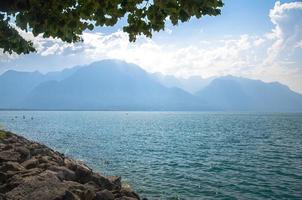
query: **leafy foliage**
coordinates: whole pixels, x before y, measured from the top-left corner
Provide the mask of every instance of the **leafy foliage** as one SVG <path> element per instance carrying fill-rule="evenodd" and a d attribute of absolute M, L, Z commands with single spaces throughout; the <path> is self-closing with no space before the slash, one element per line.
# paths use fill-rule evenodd
<path fill-rule="evenodd" d="M 13 51 L 19 54 L 24 53 L 29 53 L 35 51 L 35 50 L 31 41 L 27 41 L 19 35 L 18 31 L 8 24 L 8 20 L 2 20 L 4 19 L 4 15 L 0 15 L 0 48 L 4 48 L 3 49 L 4 52 L 8 52 L 11 54 Z"/>
<path fill-rule="evenodd" d="M 121 18 L 127 18 L 127 24 L 123 27 L 123 31 L 129 33 L 129 41 L 135 41 L 138 35 L 144 35 L 151 38 L 153 31 L 159 31 L 165 29 L 165 22 L 169 19 L 174 26 L 181 22 L 186 22 L 192 17 L 200 18 L 205 15 L 215 16 L 220 14 L 220 9 L 223 5 L 222 0 L 126 0 L 67 0 L 61 1 L 51 0 L 47 1 L 41 0 L 11 0 L 9 1 L 0 1 L 0 11 L 2 14 L 0 18 L 0 48 L 3 48 L 5 52 L 28 53 L 34 51 L 32 43 L 24 40 L 18 33 L 8 22 L 11 19 L 15 19 L 16 26 L 26 31 L 32 31 L 34 36 L 41 34 L 45 37 L 50 37 L 59 38 L 64 41 L 69 42 L 74 42 L 81 41 L 81 35 L 83 31 L 87 29 L 91 30 L 98 26 L 114 26 Z"/>

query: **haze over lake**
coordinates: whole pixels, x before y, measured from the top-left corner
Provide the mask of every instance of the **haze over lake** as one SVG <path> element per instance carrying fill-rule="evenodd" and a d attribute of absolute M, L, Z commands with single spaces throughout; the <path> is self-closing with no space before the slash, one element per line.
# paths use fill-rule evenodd
<path fill-rule="evenodd" d="M 244 199 L 300 199 L 302 195 L 301 189 L 302 183 L 302 114 L 274 113 L 240 113 L 174 112 L 132 112 L 64 111 L 0 111 L 0 123 L 8 129 L 34 140 L 39 141 L 75 158 L 83 160 L 96 169 L 107 175 L 121 175 L 124 181 L 131 185 L 143 196 L 153 199 L 178 197 L 184 199 L 231 199 L 235 198 Z"/>

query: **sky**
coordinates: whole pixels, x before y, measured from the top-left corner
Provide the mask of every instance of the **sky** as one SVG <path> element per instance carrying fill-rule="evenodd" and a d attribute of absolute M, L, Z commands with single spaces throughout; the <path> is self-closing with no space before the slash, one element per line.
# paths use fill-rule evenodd
<path fill-rule="evenodd" d="M 224 0 L 221 16 L 212 17 L 206 16 L 201 19 L 192 19 L 188 22 L 173 27 L 168 21 L 165 31 L 156 32 L 151 39 L 142 36 L 134 43 L 129 42 L 127 34 L 121 31 L 125 21 L 123 20 L 113 27 L 102 27 L 83 34 L 84 42 L 71 44 L 52 38 L 45 39 L 40 36 L 35 37 L 30 33 L 19 31 L 23 37 L 34 42 L 38 52 L 27 55 L 11 55 L 0 53 L 0 74 L 11 69 L 22 71 L 39 71 L 43 73 L 68 68 L 79 65 L 85 65 L 103 59 L 118 59 L 137 64 L 148 72 L 158 72 L 168 75 L 185 78 L 192 76 L 209 77 L 230 75 L 262 80 L 266 82 L 277 81 L 286 85 L 296 92 L 302 93 L 302 1 L 245 0 Z"/>

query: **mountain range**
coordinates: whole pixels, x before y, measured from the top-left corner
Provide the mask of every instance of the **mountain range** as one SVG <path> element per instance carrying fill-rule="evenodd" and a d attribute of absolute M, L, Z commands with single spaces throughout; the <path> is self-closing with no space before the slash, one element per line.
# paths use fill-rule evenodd
<path fill-rule="evenodd" d="M 117 60 L 104 60 L 85 66 L 78 66 L 61 71 L 42 74 L 39 72 L 23 72 L 10 70 L 0 75 L 0 109 L 30 109 L 53 110 L 168 110 L 191 111 L 251 111 L 274 112 L 295 112 L 302 111 L 302 95 L 291 90 L 288 87 L 277 82 L 267 83 L 263 81 L 231 76 L 218 77 L 207 79 L 203 79 L 200 77 L 192 77 L 185 79 L 180 79 L 173 76 L 165 76 L 159 73 L 153 74 L 148 73 L 137 65 Z"/>

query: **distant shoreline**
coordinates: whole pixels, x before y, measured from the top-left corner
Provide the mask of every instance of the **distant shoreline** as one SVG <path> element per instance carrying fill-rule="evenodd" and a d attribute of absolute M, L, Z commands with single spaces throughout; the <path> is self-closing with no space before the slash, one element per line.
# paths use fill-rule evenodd
<path fill-rule="evenodd" d="M 197 113 L 227 113 L 242 114 L 247 113 L 245 114 L 254 113 L 259 113 L 263 114 L 268 113 L 274 113 L 278 114 L 278 113 L 282 114 L 290 113 L 297 114 L 302 113 L 302 111 L 285 111 L 281 112 L 273 111 L 227 111 L 219 110 L 215 111 L 211 110 L 112 110 L 108 109 L 108 110 L 103 109 L 105 110 L 99 109 L 101 110 L 95 109 L 4 109 L 0 108 L 0 111 L 45 111 L 54 112 L 59 111 L 63 111 L 80 112 L 78 111 L 89 112 L 178 112 L 182 113 L 180 112 L 186 113 L 184 112 Z"/>

